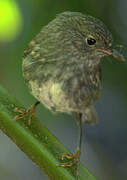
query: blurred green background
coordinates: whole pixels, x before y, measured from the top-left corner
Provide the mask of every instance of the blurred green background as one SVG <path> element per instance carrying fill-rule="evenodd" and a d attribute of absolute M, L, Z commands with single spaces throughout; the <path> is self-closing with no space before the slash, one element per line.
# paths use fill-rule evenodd
<path fill-rule="evenodd" d="M 114 44 L 121 44 L 125 47 L 122 50 L 126 59 L 127 49 L 127 0 L 66 0 L 62 1 L 56 0 L 28 0 L 30 1 L 22 0 L 23 1 L 17 0 L 1 0 L 0 3 L 0 83 L 15 97 L 23 104 L 28 107 L 36 101 L 30 94 L 24 82 L 22 75 L 22 58 L 23 52 L 30 40 L 40 31 L 41 27 L 45 25 L 59 13 L 65 11 L 77 11 L 90 14 L 101 19 L 106 24 L 113 35 L 114 39 Z M 100 119 L 99 124 L 92 126 L 84 125 L 82 153 L 81 160 L 86 167 L 87 167 L 98 180 L 112 180 L 127 179 L 127 100 L 127 63 L 122 63 L 110 57 L 105 57 L 102 62 L 103 69 L 102 92 L 100 99 L 95 104 Z M 15 144 L 8 139 L 1 131 L 0 133 L 0 180 L 6 180 L 10 179 L 17 180 L 48 180 L 48 179 L 31 160 L 28 159 L 26 155 L 17 148 Z M 75 122 L 71 116 L 63 114 L 53 114 L 46 109 L 43 105 L 40 105 L 37 110 L 36 116 L 73 152 L 76 146 L 77 134 L 77 127 Z"/>

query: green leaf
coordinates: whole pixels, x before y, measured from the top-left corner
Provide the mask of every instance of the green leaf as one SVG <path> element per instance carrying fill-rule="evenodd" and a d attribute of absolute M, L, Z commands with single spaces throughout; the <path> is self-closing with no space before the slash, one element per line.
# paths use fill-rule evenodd
<path fill-rule="evenodd" d="M 16 116 L 16 113 L 12 111 L 16 108 L 19 108 L 24 109 L 24 108 L 17 100 L 12 97 L 8 93 L 4 88 L 0 87 L 0 128 L 25 154 L 34 162 L 48 175 L 49 179 L 56 180 L 74 180 L 75 178 L 75 168 L 73 167 L 64 168 L 60 167 L 57 167 L 56 164 L 59 164 L 63 162 L 60 157 L 63 153 L 70 153 L 60 141 L 43 125 L 41 124 L 39 120 L 34 117 L 30 126 L 28 124 L 29 117 L 24 117 L 26 118 L 16 121 L 14 121 L 14 117 Z M 95 179 L 84 166 L 80 163 L 79 168 L 79 180 L 95 180 Z"/>

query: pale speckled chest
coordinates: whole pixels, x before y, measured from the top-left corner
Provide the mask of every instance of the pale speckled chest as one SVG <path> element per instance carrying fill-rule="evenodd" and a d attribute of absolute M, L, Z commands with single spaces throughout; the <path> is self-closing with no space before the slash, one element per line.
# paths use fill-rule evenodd
<path fill-rule="evenodd" d="M 83 112 L 85 108 L 90 106 L 98 98 L 100 90 L 101 67 L 96 68 L 90 72 L 83 64 L 70 64 L 69 66 L 65 66 L 60 64 L 55 65 L 57 64 L 47 63 L 47 64 L 40 62 L 32 64 L 33 59 L 31 56 L 27 56 L 23 61 L 23 71 L 25 80 L 33 96 L 48 108 L 50 109 L 55 108 L 57 112 L 58 111 L 63 112 Z"/>

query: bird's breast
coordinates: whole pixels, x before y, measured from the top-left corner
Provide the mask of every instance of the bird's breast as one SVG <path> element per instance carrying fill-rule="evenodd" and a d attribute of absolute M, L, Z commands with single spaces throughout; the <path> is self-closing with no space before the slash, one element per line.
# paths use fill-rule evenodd
<path fill-rule="evenodd" d="M 92 104 L 98 98 L 100 90 L 100 71 L 96 70 L 92 71 L 92 72 L 85 69 L 81 69 L 76 66 L 72 65 L 73 66 L 59 66 L 59 68 L 56 67 L 55 64 L 47 64 L 37 63 L 32 64 L 32 69 L 30 65 L 28 67 L 28 59 L 26 59 L 27 61 L 27 65 L 24 60 L 23 68 L 24 76 L 26 82 L 33 96 L 46 106 L 46 107 L 50 109 L 53 107 L 58 111 L 65 112 L 83 112 L 85 108 Z"/>
<path fill-rule="evenodd" d="M 73 105 L 77 106 L 77 108 L 81 109 L 86 107 L 94 103 L 95 100 L 98 99 L 99 94 L 100 90 L 100 79 L 98 73 L 93 74 L 91 73 L 80 73 L 77 75 L 72 77 L 65 81 L 64 82 L 62 85 L 62 89 L 69 98 L 70 100 L 70 106 L 74 106 Z"/>

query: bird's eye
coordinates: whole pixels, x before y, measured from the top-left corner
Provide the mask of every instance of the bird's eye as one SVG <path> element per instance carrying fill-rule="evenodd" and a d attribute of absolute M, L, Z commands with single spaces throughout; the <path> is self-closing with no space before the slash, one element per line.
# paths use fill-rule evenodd
<path fill-rule="evenodd" d="M 87 41 L 88 45 L 94 45 L 96 42 L 97 41 L 93 38 L 89 37 L 88 39 L 87 37 Z"/>

